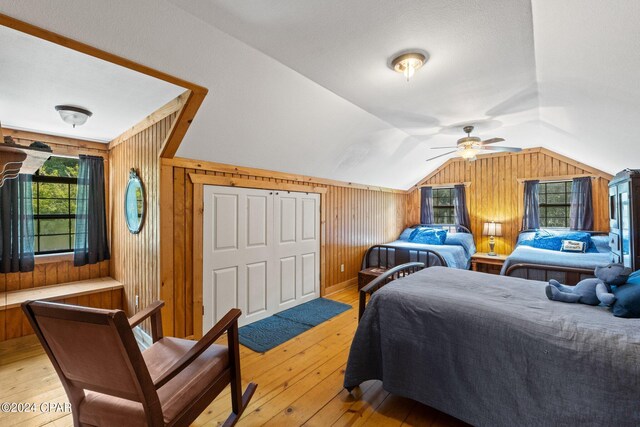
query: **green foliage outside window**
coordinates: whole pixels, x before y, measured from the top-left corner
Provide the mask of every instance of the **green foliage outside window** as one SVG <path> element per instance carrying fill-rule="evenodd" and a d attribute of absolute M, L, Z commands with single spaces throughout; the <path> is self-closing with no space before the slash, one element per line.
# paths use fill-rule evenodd
<path fill-rule="evenodd" d="M 433 190 L 432 195 L 433 199 L 434 221 L 437 224 L 455 224 L 455 211 L 453 202 L 454 198 L 454 188 L 438 188 Z"/>
<path fill-rule="evenodd" d="M 67 252 L 72 250 L 75 237 L 75 224 L 77 181 L 79 166 L 78 159 L 55 157 L 50 157 L 38 171 L 33 179 L 33 201 L 35 240 L 35 250 L 37 254 L 61 252 Z"/>

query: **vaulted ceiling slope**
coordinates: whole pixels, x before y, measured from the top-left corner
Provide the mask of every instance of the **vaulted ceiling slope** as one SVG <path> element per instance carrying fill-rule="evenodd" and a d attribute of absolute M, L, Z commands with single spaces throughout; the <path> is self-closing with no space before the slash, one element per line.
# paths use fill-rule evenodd
<path fill-rule="evenodd" d="M 639 84 L 633 73 L 640 68 L 639 39 L 636 24 L 640 16 L 636 0 L 609 2 L 594 0 L 471 0 L 456 2 L 441 0 L 366 1 L 226 0 L 192 2 L 187 0 L 92 1 L 72 0 L 61 2 L 0 0 L 1 12 L 199 84 L 210 90 L 178 153 L 179 156 L 405 189 L 442 163 L 423 160 L 439 152 L 428 147 L 455 144 L 462 123 L 477 122 L 481 137 L 506 137 L 510 146 L 544 146 L 610 172 L 637 165 L 629 164 L 634 130 L 629 125 L 640 112 Z M 409 84 L 385 65 L 393 54 L 408 47 L 428 50 L 430 60 Z"/>

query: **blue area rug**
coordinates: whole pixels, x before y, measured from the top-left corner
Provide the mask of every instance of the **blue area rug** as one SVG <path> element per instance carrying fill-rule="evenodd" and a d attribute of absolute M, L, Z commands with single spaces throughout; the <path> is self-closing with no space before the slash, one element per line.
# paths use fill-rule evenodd
<path fill-rule="evenodd" d="M 240 328 L 239 333 L 239 339 L 240 343 L 257 352 L 265 352 L 326 321 L 351 308 L 351 306 L 346 304 L 322 298 L 319 298 L 281 312 L 269 317 Z"/>

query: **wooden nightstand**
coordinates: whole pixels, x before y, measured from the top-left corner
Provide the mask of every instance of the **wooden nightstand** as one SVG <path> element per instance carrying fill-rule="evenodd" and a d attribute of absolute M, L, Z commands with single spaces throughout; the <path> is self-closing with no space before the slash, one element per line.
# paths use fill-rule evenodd
<path fill-rule="evenodd" d="M 506 259 L 508 255 L 499 254 L 492 256 L 485 253 L 475 253 L 471 258 L 471 268 L 473 271 L 477 271 L 494 274 L 499 274 Z"/>
<path fill-rule="evenodd" d="M 358 290 L 365 286 L 370 282 L 376 278 L 387 270 L 386 268 L 375 267 L 371 267 L 361 270 L 358 274 Z"/>

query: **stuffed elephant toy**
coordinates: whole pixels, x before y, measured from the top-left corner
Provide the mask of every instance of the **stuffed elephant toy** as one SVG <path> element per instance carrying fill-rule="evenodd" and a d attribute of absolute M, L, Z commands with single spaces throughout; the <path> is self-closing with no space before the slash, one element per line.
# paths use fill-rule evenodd
<path fill-rule="evenodd" d="M 604 266 L 596 267 L 594 273 L 596 278 L 584 279 L 574 286 L 561 285 L 557 280 L 550 280 L 545 290 L 547 296 L 550 300 L 571 303 L 579 303 L 591 305 L 598 305 L 601 303 L 605 305 L 611 305 L 615 302 L 616 298 L 611 291 L 611 286 L 618 286 L 626 283 L 628 276 L 632 273 L 631 269 L 626 267 L 622 264 L 611 264 Z"/>

